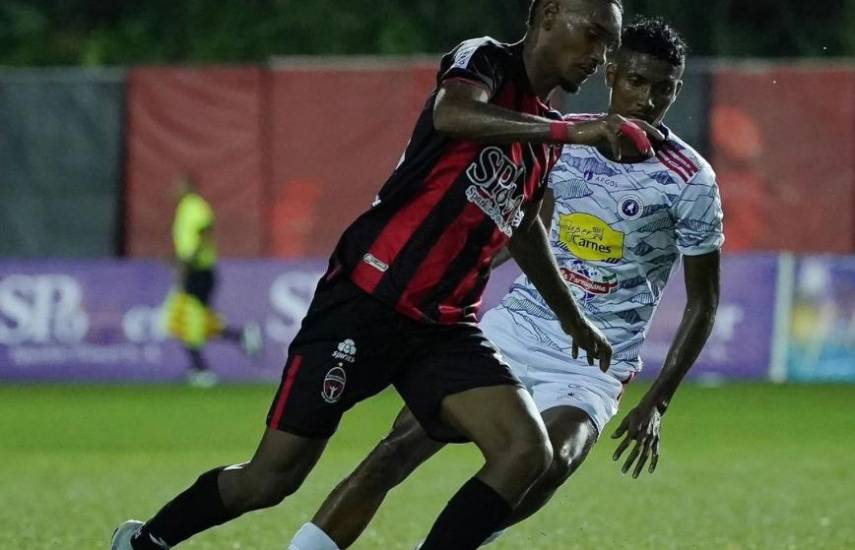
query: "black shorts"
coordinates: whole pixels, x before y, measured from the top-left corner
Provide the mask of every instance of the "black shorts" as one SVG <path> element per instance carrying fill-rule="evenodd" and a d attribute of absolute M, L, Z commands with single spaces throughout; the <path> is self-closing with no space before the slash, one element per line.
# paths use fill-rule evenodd
<path fill-rule="evenodd" d="M 393 385 L 428 434 L 437 441 L 462 442 L 467 440 L 440 420 L 440 406 L 444 397 L 479 387 L 520 384 L 495 349 L 476 324 L 466 323 L 443 325 L 420 323 L 399 314 L 390 306 L 365 293 L 345 277 L 339 277 L 333 282 L 321 281 L 301 328 L 291 345 L 280 385 L 270 409 L 267 421 L 269 427 L 306 437 L 328 438 L 335 432 L 343 414 L 357 403 Z"/>
<path fill-rule="evenodd" d="M 216 284 L 216 275 L 213 269 L 190 269 L 185 273 L 182 285 L 184 292 L 195 297 L 206 306 L 210 304 L 210 299 Z"/>

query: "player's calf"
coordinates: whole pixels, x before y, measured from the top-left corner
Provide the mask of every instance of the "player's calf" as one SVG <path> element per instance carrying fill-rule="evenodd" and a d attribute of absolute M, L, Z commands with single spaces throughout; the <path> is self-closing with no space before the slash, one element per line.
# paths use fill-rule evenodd
<path fill-rule="evenodd" d="M 423 550 L 455 549 L 460 550 L 475 550 L 507 520 L 515 506 L 529 488 L 547 469 L 552 459 L 552 449 L 543 423 L 530 396 L 522 389 L 511 385 L 479 388 L 447 397 L 443 402 L 443 417 L 449 424 L 476 443 L 487 461 L 481 471 L 461 488 L 444 509 L 422 546 Z"/>
<path fill-rule="evenodd" d="M 353 473 L 338 485 L 325 501 L 310 524 L 305 524 L 290 544 L 301 550 L 320 550 L 334 547 L 324 542 L 324 537 L 335 542 L 335 548 L 347 548 L 352 545 L 365 529 L 378 510 L 388 491 L 399 484 L 421 464 L 444 446 L 430 438 L 407 408 L 401 411 L 391 431 L 372 451 Z"/>
<path fill-rule="evenodd" d="M 132 550 L 161 550 L 172 547 L 205 530 L 232 520 L 247 512 L 275 505 L 298 488 L 316 463 L 326 444 L 326 440 L 304 438 L 283 432 L 267 430 L 254 457 L 249 463 L 228 467 L 220 467 L 203 474 L 188 488 L 168 503 L 136 532 L 130 542 Z"/>

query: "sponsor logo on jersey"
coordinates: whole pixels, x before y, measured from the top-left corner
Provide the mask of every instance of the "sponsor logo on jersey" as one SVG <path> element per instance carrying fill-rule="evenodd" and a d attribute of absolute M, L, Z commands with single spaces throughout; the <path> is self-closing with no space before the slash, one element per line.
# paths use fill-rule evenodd
<path fill-rule="evenodd" d="M 593 215 L 584 213 L 574 213 L 559 216 L 559 243 L 572 254 L 581 260 L 615 263 L 623 258 L 624 233 L 614 230 L 603 220 Z"/>
<path fill-rule="evenodd" d="M 333 404 L 340 400 L 346 385 L 346 372 L 342 367 L 336 366 L 329 370 L 324 379 L 321 395 L 326 403 Z"/>
<path fill-rule="evenodd" d="M 560 271 L 566 282 L 582 292 L 582 296 L 576 295 L 584 303 L 598 297 L 608 295 L 617 289 L 618 285 L 618 276 L 610 271 L 596 267 L 580 260 L 573 260 L 569 265 L 562 267 Z"/>
<path fill-rule="evenodd" d="M 561 273 L 563 277 L 568 283 L 581 289 L 589 294 L 598 295 L 607 295 L 614 291 L 617 287 L 617 276 L 612 274 L 610 275 L 600 275 L 601 280 L 595 280 L 596 275 L 589 270 L 577 271 L 565 268 L 561 268 Z"/>
<path fill-rule="evenodd" d="M 473 184 L 466 189 L 466 198 L 478 206 L 497 226 L 509 238 L 522 221 L 523 215 L 521 208 L 523 201 L 523 194 L 515 195 L 519 184 L 524 184 L 526 173 L 525 167 L 516 165 L 499 147 L 485 147 L 479 156 L 466 170 L 466 175 Z"/>

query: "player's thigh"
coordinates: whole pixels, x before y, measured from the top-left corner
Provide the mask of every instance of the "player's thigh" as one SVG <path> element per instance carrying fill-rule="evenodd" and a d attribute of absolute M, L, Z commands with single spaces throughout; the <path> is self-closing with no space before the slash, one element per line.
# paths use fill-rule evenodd
<path fill-rule="evenodd" d="M 261 474 L 267 474 L 277 476 L 287 475 L 301 482 L 317 462 L 326 447 L 328 439 L 304 437 L 278 430 L 267 428 L 252 458 L 245 468 L 254 470 Z"/>
<path fill-rule="evenodd" d="M 425 431 L 435 440 L 446 442 L 463 442 L 473 440 L 473 433 L 484 431 L 476 426 L 480 419 L 485 424 L 491 422 L 498 431 L 495 439 L 517 427 L 537 433 L 540 421 L 531 400 L 521 389 L 520 384 L 493 346 L 475 324 L 425 327 L 411 339 L 413 354 L 396 374 L 395 386 Z"/>
<path fill-rule="evenodd" d="M 393 336 L 398 332 L 397 316 L 393 310 L 364 293 L 348 281 L 343 280 L 330 285 L 321 283 L 298 333 L 291 345 L 279 388 L 268 413 L 268 427 L 298 436 L 319 439 L 329 438 L 336 430 L 343 414 L 357 403 L 379 392 L 391 384 L 391 376 L 400 357 Z"/>
<path fill-rule="evenodd" d="M 441 403 L 441 418 L 444 423 L 467 439 L 473 441 L 487 457 L 501 455 L 512 450 L 543 449 L 548 447 L 548 437 L 545 425 L 530 395 L 521 387 L 509 385 L 498 385 L 477 388 L 447 396 Z"/>

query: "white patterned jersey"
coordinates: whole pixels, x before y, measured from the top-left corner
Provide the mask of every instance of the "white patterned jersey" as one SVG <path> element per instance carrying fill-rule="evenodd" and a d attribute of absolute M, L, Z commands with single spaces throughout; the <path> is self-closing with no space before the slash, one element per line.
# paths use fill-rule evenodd
<path fill-rule="evenodd" d="M 550 233 L 551 247 L 563 275 L 584 313 L 606 335 L 614 350 L 612 373 L 623 380 L 641 369 L 640 350 L 668 279 L 678 266 L 681 255 L 700 255 L 719 249 L 723 243 L 721 202 L 714 172 L 708 163 L 692 148 L 671 132 L 655 157 L 641 163 L 623 164 L 606 159 L 596 148 L 587 146 L 565 146 L 560 159 L 551 174 L 549 186 L 556 198 Z M 525 275 L 517 279 L 498 308 L 530 336 L 529 340 L 503 344 L 567 360 L 571 344 L 556 317 Z"/>

